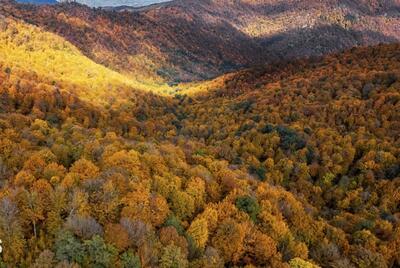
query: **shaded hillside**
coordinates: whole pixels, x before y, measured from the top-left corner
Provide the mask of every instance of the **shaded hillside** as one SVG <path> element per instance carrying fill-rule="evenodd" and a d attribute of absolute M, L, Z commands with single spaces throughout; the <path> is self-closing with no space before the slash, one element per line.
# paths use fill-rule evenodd
<path fill-rule="evenodd" d="M 274 185 L 282 186 L 308 204 L 307 211 L 312 215 L 323 218 L 344 240 L 334 242 L 328 238 L 319 237 L 317 227 L 305 227 L 300 233 L 307 245 L 309 256 L 322 267 L 394 267 L 399 266 L 398 243 L 392 244 L 398 235 L 394 234 L 384 237 L 381 227 L 390 222 L 387 230 L 399 230 L 400 216 L 399 203 L 400 175 L 400 45 L 353 49 L 340 55 L 333 55 L 311 61 L 298 61 L 278 64 L 262 68 L 243 71 L 226 77 L 224 84 L 219 80 L 215 81 L 219 88 L 190 97 L 184 96 L 179 97 L 185 118 L 179 124 L 179 134 L 205 143 L 206 147 L 201 149 L 203 153 L 228 161 L 233 169 L 247 170 L 255 179 Z M 283 203 L 281 209 L 289 223 L 294 209 Z M 289 226 L 302 229 L 301 223 L 291 222 Z"/>
<path fill-rule="evenodd" d="M 17 17 L 64 37 L 79 48 L 86 55 L 99 63 L 145 80 L 150 77 L 159 82 L 165 79 L 170 82 L 188 81 L 208 78 L 246 66 L 285 59 L 315 55 L 321 55 L 359 45 L 368 45 L 399 40 L 400 32 L 399 1 L 395 0 L 360 2 L 347 0 L 325 1 L 201 1 L 181 0 L 141 9 L 131 9 L 125 8 L 116 15 L 116 11 L 97 10 L 75 4 L 65 4 L 43 8 L 26 5 L 18 5 L 1 0 L 0 14 Z"/>

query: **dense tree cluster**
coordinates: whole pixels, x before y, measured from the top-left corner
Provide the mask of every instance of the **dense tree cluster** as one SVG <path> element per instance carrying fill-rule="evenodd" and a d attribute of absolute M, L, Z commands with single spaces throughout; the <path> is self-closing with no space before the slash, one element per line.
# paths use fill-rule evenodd
<path fill-rule="evenodd" d="M 393 267 L 400 265 L 400 45 L 384 45 L 357 49 L 315 60 L 300 61 L 240 72 L 226 79 L 223 88 L 192 96 L 180 95 L 170 98 L 134 90 L 128 85 L 116 84 L 111 90 L 99 88 L 102 102 L 86 96 L 92 89 L 84 83 L 69 83 L 54 74 L 44 74 L 25 66 L 12 66 L 0 58 L 0 234 L 3 250 L 0 256 L 0 267 L 222 267 L 226 266 L 249 267 Z"/>

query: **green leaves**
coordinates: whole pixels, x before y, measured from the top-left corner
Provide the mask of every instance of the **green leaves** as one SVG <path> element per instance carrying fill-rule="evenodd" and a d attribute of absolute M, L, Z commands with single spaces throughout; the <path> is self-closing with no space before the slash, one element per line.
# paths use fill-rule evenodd
<path fill-rule="evenodd" d="M 257 216 L 260 211 L 260 207 L 256 198 L 248 196 L 237 197 L 235 204 L 238 209 L 243 211 L 247 213 L 254 222 L 257 220 Z"/>
<path fill-rule="evenodd" d="M 112 267 L 116 260 L 118 254 L 116 248 L 110 245 L 106 244 L 104 240 L 100 236 L 96 235 L 90 240 L 84 241 L 84 245 L 86 252 L 85 260 L 87 267 L 94 267 L 103 268 Z"/>
<path fill-rule="evenodd" d="M 84 247 L 80 241 L 72 234 L 69 232 L 61 231 L 56 239 L 54 247 L 55 252 L 57 260 L 62 261 L 75 262 L 79 264 L 83 264 L 84 258 L 85 256 Z"/>
<path fill-rule="evenodd" d="M 101 268 L 112 267 L 116 260 L 118 255 L 117 249 L 114 247 L 105 243 L 105 241 L 100 236 L 96 235 L 90 240 L 85 240 L 82 244 L 72 233 L 63 231 L 59 233 L 54 246 L 56 258 L 59 261 L 67 261 L 71 263 L 75 262 L 76 263 L 89 267 L 96 267 Z M 125 261 L 129 260 L 128 259 L 129 255 L 125 255 Z"/>

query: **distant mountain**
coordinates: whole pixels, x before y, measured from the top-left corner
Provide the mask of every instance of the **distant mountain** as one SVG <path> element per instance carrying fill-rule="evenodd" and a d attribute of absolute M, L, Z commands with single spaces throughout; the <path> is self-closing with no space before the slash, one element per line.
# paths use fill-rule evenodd
<path fill-rule="evenodd" d="M 60 2 L 75 2 L 79 3 L 84 4 L 91 7 L 117 7 L 121 6 L 132 7 L 141 7 L 150 5 L 169 1 L 170 0 L 116 0 L 112 1 L 104 0 L 75 0 L 77 1 L 71 0 L 17 0 L 17 2 L 22 3 L 28 3 L 41 5 L 46 4 L 56 4 Z"/>
<path fill-rule="evenodd" d="M 219 0 L 198 1 L 194 0 L 177 0 L 162 4 L 139 9 L 126 7 L 107 10 L 98 10 L 77 4 L 56 5 L 43 8 L 8 4 L 0 5 L 0 14 L 19 17 L 28 22 L 43 27 L 47 30 L 62 36 L 82 50 L 85 55 L 100 63 L 119 71 L 133 75 L 169 81 L 173 83 L 211 78 L 244 67 L 303 57 L 318 56 L 357 46 L 400 41 L 400 0 L 367 1 L 337 0 L 291 0 L 287 1 L 269 0 L 243 0 L 239 1 Z"/>
<path fill-rule="evenodd" d="M 44 4 L 56 4 L 59 2 L 55 0 L 19 0 L 16 2 L 23 3 L 28 3 L 41 5 Z"/>
<path fill-rule="evenodd" d="M 125 6 L 138 7 L 145 6 L 157 3 L 166 2 L 170 0 L 77 0 L 76 2 L 87 5 L 93 7 L 110 7 Z"/>

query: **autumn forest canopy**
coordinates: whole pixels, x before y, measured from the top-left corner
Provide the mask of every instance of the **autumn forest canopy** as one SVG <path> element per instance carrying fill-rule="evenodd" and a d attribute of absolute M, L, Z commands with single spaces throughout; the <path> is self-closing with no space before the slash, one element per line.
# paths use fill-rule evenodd
<path fill-rule="evenodd" d="M 387 268 L 400 266 L 400 42 L 400 4 L 397 0 L 371 1 L 336 0 L 332 1 L 233 1 L 223 0 L 201 1 L 183 0 L 141 9 L 96 9 L 73 3 L 50 6 L 36 6 L 0 0 L 0 268 L 17 267 L 51 268 L 105 267 L 217 268 L 221 267 L 328 268 Z"/>

